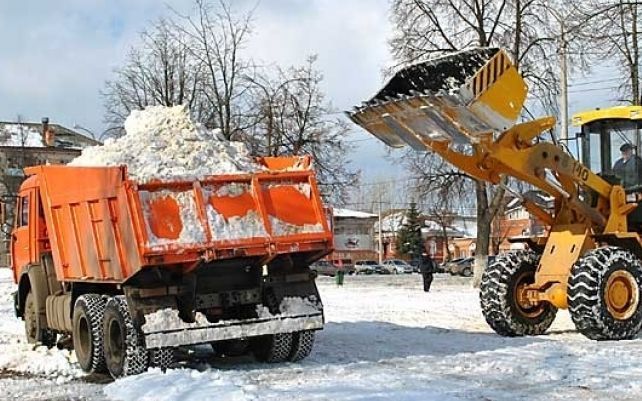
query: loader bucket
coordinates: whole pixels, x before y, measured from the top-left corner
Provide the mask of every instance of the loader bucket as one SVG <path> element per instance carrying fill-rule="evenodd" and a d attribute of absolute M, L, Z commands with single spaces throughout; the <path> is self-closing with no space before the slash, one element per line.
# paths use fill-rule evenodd
<path fill-rule="evenodd" d="M 406 67 L 397 72 L 375 96 L 347 114 L 350 119 L 390 146 L 397 147 L 408 145 L 418 150 L 426 150 L 431 141 L 448 141 L 458 143 L 476 143 L 481 135 L 490 134 L 510 128 L 518 118 L 527 94 L 527 86 L 508 56 L 503 50 L 495 48 L 476 48 L 455 53 Z"/>

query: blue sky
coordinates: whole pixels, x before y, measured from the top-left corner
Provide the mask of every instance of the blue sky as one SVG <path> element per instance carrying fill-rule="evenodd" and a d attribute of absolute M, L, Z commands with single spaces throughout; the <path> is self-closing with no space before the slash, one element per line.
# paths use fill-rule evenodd
<path fill-rule="evenodd" d="M 114 69 L 121 64 L 129 47 L 137 43 L 139 34 L 152 20 L 170 13 L 168 6 L 186 14 L 191 8 L 192 0 L 170 0 L 163 2 L 152 0 L 75 0 L 57 1 L 35 0 L 0 0 L 0 120 L 14 120 L 20 113 L 26 120 L 37 121 L 47 115 L 55 122 L 72 127 L 77 123 L 99 134 L 105 128 L 102 122 L 103 109 L 100 91 Z M 325 76 L 324 89 L 335 107 L 343 111 L 371 96 L 383 83 L 381 71 L 391 63 L 387 43 L 391 33 L 387 0 L 235 0 L 232 4 L 240 10 L 254 8 L 254 32 L 245 52 L 263 63 L 277 63 L 284 66 L 303 63 L 309 54 L 319 54 L 318 66 Z M 385 159 L 386 150 L 384 146 L 356 127 L 349 139 L 357 148 L 352 157 L 354 165 L 363 171 L 365 181 L 381 178 L 393 178 L 402 173 L 398 165 Z M 571 87 L 571 112 L 610 104 L 610 90 L 601 88 L 614 85 L 609 83 Z M 594 80 L 612 73 L 613 67 L 606 66 L 606 71 L 585 79 Z"/>

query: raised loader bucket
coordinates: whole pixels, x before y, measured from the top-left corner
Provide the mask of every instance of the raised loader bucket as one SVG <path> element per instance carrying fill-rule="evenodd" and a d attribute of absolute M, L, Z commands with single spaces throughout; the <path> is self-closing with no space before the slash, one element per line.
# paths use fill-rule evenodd
<path fill-rule="evenodd" d="M 404 68 L 397 72 L 374 97 L 347 114 L 355 122 L 390 146 L 399 147 L 407 144 L 418 150 L 426 150 L 432 141 L 450 141 L 458 143 L 476 143 L 481 135 L 503 131 L 513 126 L 520 113 L 527 94 L 527 86 L 508 56 L 503 50 L 495 48 L 476 48 L 455 53 Z"/>

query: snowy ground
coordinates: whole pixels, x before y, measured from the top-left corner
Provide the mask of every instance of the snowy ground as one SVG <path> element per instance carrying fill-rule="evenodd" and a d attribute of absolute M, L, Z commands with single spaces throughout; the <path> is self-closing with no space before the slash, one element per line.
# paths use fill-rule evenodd
<path fill-rule="evenodd" d="M 303 362 L 279 365 L 258 364 L 248 357 L 229 359 L 215 359 L 206 347 L 195 348 L 183 355 L 180 367 L 166 372 L 154 371 L 110 383 L 104 377 L 86 377 L 75 367 L 73 354 L 56 350 L 33 349 L 23 343 L 22 323 L 12 316 L 10 293 L 13 289 L 7 272 L 0 269 L 0 399 L 39 400 L 76 400 L 80 399 L 125 400 L 399 400 L 641 400 L 642 393 L 642 340 L 594 343 L 575 333 L 568 315 L 561 311 L 549 335 L 533 338 L 502 338 L 490 332 L 480 313 L 477 296 L 466 280 L 442 276 L 437 278 L 430 293 L 421 292 L 419 275 L 347 277 L 345 287 L 337 288 L 329 278 L 319 278 L 319 286 L 326 308 L 327 326 L 318 335 L 314 353 Z"/>

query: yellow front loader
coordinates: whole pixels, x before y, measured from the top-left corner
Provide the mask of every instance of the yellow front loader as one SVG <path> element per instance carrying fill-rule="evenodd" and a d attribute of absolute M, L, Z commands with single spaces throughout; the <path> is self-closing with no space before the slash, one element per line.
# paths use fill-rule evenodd
<path fill-rule="evenodd" d="M 523 206 L 549 227 L 546 238 L 530 244 L 530 250 L 502 254 L 484 271 L 480 293 L 482 311 L 488 324 L 500 335 L 512 336 L 544 334 L 551 325 L 559 308 L 568 309 L 578 331 L 591 339 L 614 340 L 634 338 L 642 326 L 642 242 L 638 233 L 642 230 L 642 208 L 637 205 L 642 187 L 642 160 L 634 154 L 624 163 L 636 163 L 629 171 L 640 171 L 623 181 L 622 173 L 612 169 L 624 144 L 638 150 L 641 140 L 642 107 L 619 107 L 574 115 L 574 123 L 582 128 L 578 135 L 583 163 L 577 160 L 562 146 L 552 140 L 544 140 L 542 134 L 554 127 L 556 119 L 548 117 L 517 124 L 527 93 L 527 86 L 507 54 L 501 49 L 481 48 L 464 51 L 407 67 L 397 72 L 375 96 L 347 114 L 352 120 L 390 146 L 397 147 L 408 145 L 417 150 L 434 152 L 470 176 L 497 185 L 503 185 L 503 177 L 512 177 L 547 192 L 555 198 L 553 211 L 543 209 L 527 199 L 523 199 Z"/>

